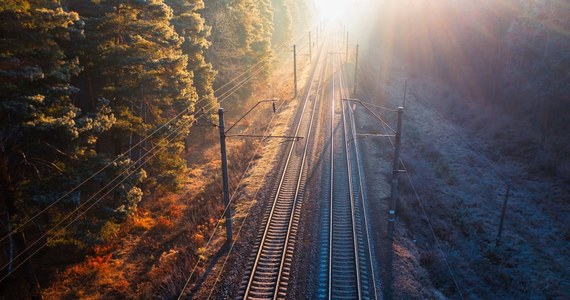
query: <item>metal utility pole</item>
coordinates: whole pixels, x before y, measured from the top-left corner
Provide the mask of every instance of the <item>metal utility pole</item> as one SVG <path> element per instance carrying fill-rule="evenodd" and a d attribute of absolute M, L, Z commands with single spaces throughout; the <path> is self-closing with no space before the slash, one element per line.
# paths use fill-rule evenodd
<path fill-rule="evenodd" d="M 407 86 L 408 81 L 406 78 L 404 86 L 404 95 L 403 102 L 402 106 L 405 107 L 406 107 L 406 102 Z"/>
<path fill-rule="evenodd" d="M 218 112 L 219 118 L 219 127 L 220 137 L 221 155 L 222 169 L 223 191 L 223 197 L 225 209 L 226 225 L 226 232 L 227 242 L 232 242 L 232 228 L 231 211 L 229 191 L 229 183 L 227 166 L 226 147 L 225 139 L 226 139 L 225 129 L 224 122 L 224 112 L 223 108 L 219 108 Z"/>
<path fill-rule="evenodd" d="M 297 95 L 297 79 L 296 62 L 296 45 L 293 45 L 294 63 L 294 96 L 296 99 Z"/>
<path fill-rule="evenodd" d="M 507 204 L 509 196 L 510 190 L 510 183 L 508 183 L 503 205 L 501 215 L 498 232 L 496 239 L 496 243 L 495 246 L 496 248 L 500 246 L 500 241 L 502 233 L 504 221 L 504 219 L 506 212 Z"/>
<path fill-rule="evenodd" d="M 308 34 L 309 40 L 309 53 L 310 63 L 312 60 L 312 48 L 311 37 L 311 33 L 309 30 L 309 36 Z"/>
<path fill-rule="evenodd" d="M 357 43 L 356 48 L 355 66 L 354 81 L 354 86 L 353 95 L 356 95 L 357 88 L 357 84 L 358 66 L 358 58 L 359 50 L 359 46 Z"/>
<path fill-rule="evenodd" d="M 346 37 L 346 59 L 344 60 L 348 61 L 348 52 L 349 48 L 348 50 L 349 38 L 349 33 L 347 30 Z"/>
<path fill-rule="evenodd" d="M 387 239 L 390 243 L 393 239 L 395 225 L 396 207 L 398 197 L 398 193 L 399 167 L 400 146 L 401 142 L 402 126 L 403 107 L 398 107 L 397 112 L 398 114 L 397 127 L 395 139 L 395 149 L 393 165 L 393 169 L 391 191 L 391 198 L 388 222 Z"/>

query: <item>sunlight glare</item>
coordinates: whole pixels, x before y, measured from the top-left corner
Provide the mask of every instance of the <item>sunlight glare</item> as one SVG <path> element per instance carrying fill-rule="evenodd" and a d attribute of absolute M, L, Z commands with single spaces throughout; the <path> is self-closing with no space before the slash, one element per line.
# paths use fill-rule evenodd
<path fill-rule="evenodd" d="M 326 18 L 331 19 L 340 18 L 346 11 L 352 7 L 358 4 L 357 3 L 363 1 L 361 0 L 314 0 L 320 14 L 322 18 Z"/>

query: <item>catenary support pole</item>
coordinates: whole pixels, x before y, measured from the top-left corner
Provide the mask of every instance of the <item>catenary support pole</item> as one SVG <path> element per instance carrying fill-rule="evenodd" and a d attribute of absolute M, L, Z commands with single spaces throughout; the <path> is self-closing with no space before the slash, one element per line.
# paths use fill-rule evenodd
<path fill-rule="evenodd" d="M 389 211 L 388 224 L 387 239 L 390 243 L 393 239 L 395 223 L 396 211 L 396 207 L 398 196 L 398 191 L 399 169 L 399 165 L 400 147 L 401 141 L 402 127 L 403 107 L 398 107 L 397 114 L 398 114 L 397 127 L 395 139 L 395 149 L 393 165 L 393 169 L 391 189 L 391 198 Z"/>
<path fill-rule="evenodd" d="M 309 42 L 309 53 L 310 63 L 312 60 L 312 46 L 311 37 L 311 33 L 309 30 L 309 36 L 308 34 Z"/>
<path fill-rule="evenodd" d="M 229 184 L 227 164 L 225 136 L 224 115 L 223 116 L 224 111 L 223 108 L 219 108 L 218 112 L 219 118 L 219 127 L 220 137 L 221 155 L 222 169 L 223 191 L 223 197 L 225 209 L 226 227 L 226 238 L 227 242 L 232 242 L 232 228 L 231 211 L 229 191 Z"/>
<path fill-rule="evenodd" d="M 293 45 L 294 64 L 294 96 L 297 97 L 297 80 L 296 59 L 296 45 Z"/>
<path fill-rule="evenodd" d="M 358 67 L 358 60 L 359 50 L 359 46 L 357 43 L 356 47 L 355 62 L 354 85 L 353 94 L 354 95 L 356 95 L 357 89 L 357 85 Z"/>
<path fill-rule="evenodd" d="M 345 60 L 347 63 L 348 59 L 348 53 L 349 55 L 348 51 L 349 51 L 348 47 L 349 43 L 349 33 L 347 30 L 346 35 L 346 56 Z"/>
<path fill-rule="evenodd" d="M 502 209 L 498 232 L 496 239 L 495 247 L 499 247 L 504 223 L 504 219 L 506 212 L 508 200 L 510 192 L 510 182 L 507 186 L 506 192 Z"/>
<path fill-rule="evenodd" d="M 405 107 L 406 107 L 406 101 L 407 87 L 408 81 L 406 78 L 404 86 L 404 93 L 403 102 L 402 106 Z"/>

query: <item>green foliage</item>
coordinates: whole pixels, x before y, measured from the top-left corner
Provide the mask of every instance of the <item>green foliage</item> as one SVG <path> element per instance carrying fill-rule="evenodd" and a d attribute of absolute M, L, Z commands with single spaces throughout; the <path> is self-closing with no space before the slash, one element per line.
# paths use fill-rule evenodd
<path fill-rule="evenodd" d="M 260 66 L 266 76 L 273 56 L 271 40 L 275 33 L 272 0 L 207 1 L 208 7 L 200 0 L 0 0 L 0 183 L 3 205 L 9 209 L 10 226 L 17 226 L 56 201 L 62 200 L 33 222 L 35 227 L 47 233 L 47 246 L 68 245 L 84 248 L 96 243 L 110 240 L 118 234 L 119 224 L 134 213 L 146 195 L 158 195 L 175 191 L 181 187 L 187 171 L 182 155 L 195 112 L 202 108 L 215 112 L 218 106 L 213 84 L 221 86 L 253 65 Z M 246 101 L 254 87 L 252 81 L 244 86 L 235 98 Z M 63 195 L 88 178 L 87 182 L 63 199 Z M 282 31 L 288 38 L 291 33 L 290 25 Z M 162 125 L 175 116 L 180 116 L 166 127 Z M 201 99 L 199 107 L 194 108 L 197 99 Z M 63 225 L 51 230 L 60 221 Z M 289 25 L 294 17 L 287 16 Z"/>
<path fill-rule="evenodd" d="M 274 16 L 273 20 L 274 24 L 274 30 L 272 38 L 272 43 L 275 45 L 281 45 L 289 41 L 292 37 L 292 17 L 288 6 L 285 0 L 272 0 L 272 4 L 274 8 Z"/>
<path fill-rule="evenodd" d="M 117 237 L 118 234 L 120 229 L 120 225 L 119 224 L 112 221 L 107 221 L 102 227 L 100 233 L 101 238 L 105 241 L 109 241 L 116 237 Z"/>
<path fill-rule="evenodd" d="M 160 0 L 150 1 L 105 1 L 86 3 L 79 1 L 73 2 L 71 6 L 79 11 L 80 15 L 85 15 L 85 32 L 88 42 L 81 46 L 81 57 L 87 66 L 85 73 L 90 75 L 86 81 L 94 81 L 98 84 L 85 84 L 90 89 L 89 93 L 82 94 L 82 103 L 88 103 L 91 97 L 111 99 L 110 105 L 118 120 L 108 134 L 104 136 L 99 147 L 109 155 L 116 155 L 123 152 L 183 110 L 186 114 L 168 130 L 161 131 L 143 144 L 129 152 L 131 161 L 140 163 L 146 161 L 145 154 L 152 158 L 144 167 L 150 179 L 162 176 L 161 174 L 179 170 L 185 165 L 182 160 L 170 160 L 166 164 L 164 155 L 154 155 L 148 152 L 152 149 L 161 149 L 168 144 L 177 151 L 167 151 L 170 155 L 179 156 L 191 123 L 190 113 L 198 96 L 196 87 L 198 82 L 202 93 L 212 101 L 211 81 L 213 76 L 205 72 L 201 78 L 194 76 L 196 70 L 209 68 L 201 55 L 202 47 L 207 47 L 207 28 L 203 27 L 203 21 L 195 11 L 201 6 L 201 1 L 169 1 L 170 6 Z M 121 205 L 121 211 L 133 209 L 136 205 Z M 176 127 L 179 134 L 170 134 Z"/>
<path fill-rule="evenodd" d="M 272 10 L 269 0 L 237 0 L 225 5 L 222 1 L 209 1 L 204 10 L 204 15 L 212 29 L 211 35 L 212 45 L 206 52 L 206 57 L 212 62 L 214 67 L 218 72 L 216 85 L 221 86 L 237 76 L 251 66 L 261 61 L 260 65 L 266 73 L 272 60 L 271 39 L 273 30 L 272 23 Z M 247 99 L 251 94 L 252 82 L 248 82 L 234 98 L 242 100 Z"/>
<path fill-rule="evenodd" d="M 95 143 L 99 134 L 108 130 L 116 121 L 106 101 L 102 100 L 92 112 L 84 112 L 71 100 L 77 95 L 78 89 L 71 84 L 71 79 L 82 71 L 78 58 L 72 55 L 67 46 L 80 40 L 81 34 L 78 13 L 64 11 L 60 6 L 48 1 L 19 1 L 8 4 L 2 3 L 0 12 L 0 80 L 0 168 L 6 170 L 0 174 L 0 180 L 3 192 L 8 194 L 4 200 L 8 207 L 14 207 L 15 212 L 11 212 L 13 220 L 24 220 L 27 213 L 33 212 L 36 204 L 47 205 L 54 201 L 70 188 L 71 179 L 78 176 L 76 166 L 93 159 Z"/>
<path fill-rule="evenodd" d="M 173 24 L 176 31 L 184 40 L 181 46 L 184 54 L 188 56 L 188 63 L 187 70 L 193 74 L 193 84 L 201 102 L 200 107 L 213 108 L 214 112 L 217 105 L 213 89 L 213 84 L 216 73 L 210 63 L 206 63 L 204 52 L 211 44 L 207 39 L 210 34 L 210 27 L 205 25 L 205 21 L 201 16 L 198 11 L 204 9 L 204 4 L 202 0 L 167 0 L 166 2 L 173 10 L 174 16 L 171 23 Z"/>

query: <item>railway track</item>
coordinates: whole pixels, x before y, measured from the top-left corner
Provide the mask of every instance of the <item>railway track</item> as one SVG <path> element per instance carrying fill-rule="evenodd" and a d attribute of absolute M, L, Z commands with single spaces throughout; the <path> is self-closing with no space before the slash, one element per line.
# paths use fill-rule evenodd
<path fill-rule="evenodd" d="M 285 158 L 279 183 L 273 193 L 273 200 L 269 213 L 265 216 L 256 240 L 256 250 L 251 255 L 239 292 L 239 299 L 286 299 L 288 294 L 295 245 L 301 214 L 301 206 L 305 193 L 308 154 L 313 146 L 314 126 L 318 107 L 323 106 L 329 111 L 330 121 L 330 161 L 326 195 L 322 199 L 326 202 L 323 207 L 324 218 L 321 247 L 320 267 L 316 297 L 320 299 L 379 299 L 369 239 L 360 159 L 355 141 L 356 135 L 353 118 L 350 108 L 340 99 L 349 97 L 344 82 L 339 49 L 332 40 L 320 48 L 316 65 L 312 71 L 309 84 L 304 94 L 302 106 L 295 122 L 297 126 L 293 135 L 306 137 L 304 139 L 292 142 Z"/>
<path fill-rule="evenodd" d="M 325 72 L 326 42 L 320 49 L 316 65 L 312 72 L 310 83 L 306 91 L 301 111 L 298 118 L 295 136 L 304 136 L 304 139 L 296 140 L 292 142 L 285 161 L 282 174 L 277 188 L 275 192 L 271 210 L 264 220 L 264 225 L 257 238 L 259 242 L 254 256 L 253 254 L 241 285 L 240 294 L 242 299 L 280 299 L 285 298 L 287 294 L 293 255 L 300 214 L 300 210 L 304 192 L 305 184 L 307 153 L 313 143 L 312 138 L 312 130 L 316 112 L 317 104 L 320 100 L 319 94 Z"/>
<path fill-rule="evenodd" d="M 327 285 L 326 290 L 320 283 L 318 297 L 322 299 L 377 299 L 376 280 L 372 266 L 371 247 L 368 238 L 368 230 L 366 216 L 366 205 L 363 197 L 360 162 L 357 146 L 354 141 L 356 137 L 353 118 L 350 108 L 340 99 L 349 97 L 345 87 L 340 60 L 337 56 L 331 60 L 332 70 L 337 65 L 331 85 L 330 142 L 332 149 L 330 153 L 329 205 L 326 211 L 328 215 L 328 223 L 323 227 L 327 234 L 322 235 L 328 236 Z"/>

